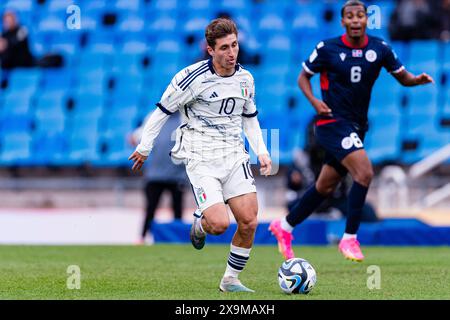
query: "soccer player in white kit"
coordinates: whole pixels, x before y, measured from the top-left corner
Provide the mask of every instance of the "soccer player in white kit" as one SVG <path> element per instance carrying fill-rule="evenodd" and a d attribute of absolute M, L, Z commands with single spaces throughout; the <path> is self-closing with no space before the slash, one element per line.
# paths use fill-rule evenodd
<path fill-rule="evenodd" d="M 225 205 L 228 204 L 237 222 L 237 230 L 233 237 L 225 273 L 219 285 L 220 290 L 224 292 L 254 292 L 241 283 L 238 276 L 245 266 L 249 257 L 257 224 L 258 206 L 254 179 L 250 168 L 249 159 L 241 134 L 243 129 L 251 147 L 258 157 L 261 175 L 270 175 L 272 163 L 263 139 L 257 116 L 256 106 L 254 100 L 255 91 L 253 76 L 236 62 L 239 50 L 237 28 L 234 22 L 228 19 L 219 18 L 211 22 L 206 29 L 207 50 L 212 58 L 192 65 L 177 73 L 166 90 L 157 106 L 145 125 L 141 141 L 129 159 L 134 161 L 133 170 L 139 171 L 151 151 L 154 140 L 165 122 L 172 113 L 180 111 L 183 123 L 177 130 L 176 142 L 171 152 L 172 159 L 184 162 L 192 187 L 198 208 L 194 214 L 194 221 L 190 234 L 191 242 L 196 249 L 200 249 L 204 246 L 206 234 L 219 235 L 225 232 L 231 222 Z"/>

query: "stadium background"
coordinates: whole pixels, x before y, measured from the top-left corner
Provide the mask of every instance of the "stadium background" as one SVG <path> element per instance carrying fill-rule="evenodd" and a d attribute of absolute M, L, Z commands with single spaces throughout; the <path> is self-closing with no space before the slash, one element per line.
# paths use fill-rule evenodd
<path fill-rule="evenodd" d="M 297 88 L 296 80 L 303 61 L 321 39 L 343 34 L 340 19 L 341 1 L 147 0 L 78 0 L 13 0 L 0 2 L 0 10 L 13 9 L 29 32 L 29 41 L 33 55 L 60 54 L 64 57 L 64 67 L 19 69 L 3 72 L 0 98 L 0 242 L 4 244 L 132 243 L 136 240 L 143 213 L 142 176 L 131 173 L 128 158 L 134 148 L 127 143 L 127 136 L 153 108 L 172 77 L 178 70 L 203 58 L 203 37 L 205 25 L 220 13 L 227 12 L 238 24 L 242 46 L 248 55 L 257 57 L 257 62 L 246 66 L 255 77 L 260 122 L 262 129 L 279 129 L 280 169 L 278 175 L 265 179 L 257 177 L 262 227 L 269 219 L 285 214 L 285 174 L 295 149 L 304 147 L 306 142 L 306 126 L 315 112 Z M 365 145 L 378 173 L 368 196 L 385 221 L 361 227 L 362 244 L 450 244 L 448 188 L 449 167 L 448 152 L 429 171 L 416 175 L 411 170 L 414 164 L 450 143 L 450 43 L 433 40 L 415 40 L 410 42 L 390 41 L 406 67 L 412 72 L 428 72 L 436 81 L 436 85 L 414 88 L 403 88 L 383 70 L 373 92 L 370 110 L 370 129 Z M 187 191 L 183 223 L 170 224 L 169 202 L 166 196 L 156 217 L 155 240 L 159 242 L 186 242 L 195 202 Z M 343 220 L 313 219 L 300 228 L 295 242 L 305 244 L 328 244 L 343 231 Z M 381 28 L 367 31 L 389 41 L 388 25 L 396 2 L 384 0 L 366 2 L 381 7 Z M 66 10 L 72 3 L 80 7 L 81 29 L 69 29 L 66 23 L 71 14 Z M 256 243 L 275 243 L 261 226 L 256 237 Z M 210 241 L 228 243 L 232 228 L 222 237 L 211 237 Z M 314 92 L 319 96 L 319 77 L 314 77 Z M 399 166 L 389 172 L 383 171 L 389 164 Z"/>

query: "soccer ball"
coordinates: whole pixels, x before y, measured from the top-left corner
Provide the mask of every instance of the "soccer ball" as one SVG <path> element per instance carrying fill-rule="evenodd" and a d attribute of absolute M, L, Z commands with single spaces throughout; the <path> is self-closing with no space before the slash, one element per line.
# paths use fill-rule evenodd
<path fill-rule="evenodd" d="M 316 282 L 316 273 L 314 269 L 310 263 L 304 259 L 300 258 L 292 258 L 284 262 L 279 269 L 278 274 L 278 279 L 280 287 L 282 291 L 288 294 L 299 294 L 297 293 L 308 294 L 312 290 Z"/>

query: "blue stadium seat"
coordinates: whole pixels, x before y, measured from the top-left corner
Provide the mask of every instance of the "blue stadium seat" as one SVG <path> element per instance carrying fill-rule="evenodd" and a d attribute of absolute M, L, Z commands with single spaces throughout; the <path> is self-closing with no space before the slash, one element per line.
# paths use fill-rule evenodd
<path fill-rule="evenodd" d="M 44 32 L 59 33 L 66 29 L 64 15 L 59 15 L 44 13 L 40 18 L 40 20 L 38 24 L 38 28 L 39 32 Z"/>
<path fill-rule="evenodd" d="M 80 43 L 81 31 L 77 30 L 68 30 L 61 33 L 54 37 L 53 36 L 52 42 L 50 48 L 51 52 L 60 53 L 64 54 L 66 59 L 73 56 L 75 54 L 80 50 Z"/>
<path fill-rule="evenodd" d="M 64 160 L 67 158 L 68 143 L 66 135 L 62 132 L 52 131 L 39 131 L 33 135 L 32 146 L 32 150 L 33 154 L 32 159 L 33 163 L 39 165 L 66 165 L 71 164 Z"/>
<path fill-rule="evenodd" d="M 149 72 L 153 73 L 153 76 L 157 77 L 160 81 L 162 83 L 168 84 L 168 80 L 170 81 L 175 74 L 180 70 L 181 54 L 181 48 L 178 42 L 174 41 L 166 40 L 158 43 L 156 47 L 155 54 L 153 57 L 152 63 Z"/>
<path fill-rule="evenodd" d="M 114 77 L 114 92 L 120 93 L 126 95 L 130 98 L 130 96 L 137 96 L 141 94 L 143 82 L 143 78 L 141 74 L 123 74 L 117 73 Z"/>
<path fill-rule="evenodd" d="M 80 56 L 80 58 L 78 66 L 80 69 L 93 70 L 97 70 L 101 69 L 103 71 L 102 69 L 106 67 L 106 61 L 108 57 L 108 55 L 103 53 L 95 53 L 87 51 L 88 52 L 83 52 Z"/>
<path fill-rule="evenodd" d="M 27 11 L 27 12 L 32 11 L 33 7 L 33 1 L 31 0 L 6 0 L 3 5 L 2 3 L 3 9 L 10 10 L 14 10 L 18 12 Z"/>
<path fill-rule="evenodd" d="M 292 32 L 294 37 L 297 38 L 301 36 L 304 37 L 308 37 L 312 36 L 316 38 L 325 38 L 322 32 L 322 22 L 320 17 L 320 13 L 323 12 L 323 2 L 312 2 L 304 3 L 299 3 L 292 8 Z"/>
<path fill-rule="evenodd" d="M 49 12 L 54 13 L 65 11 L 69 6 L 74 4 L 75 3 L 71 0 L 47 0 L 46 4 L 47 6 L 46 10 Z"/>
<path fill-rule="evenodd" d="M 43 72 L 43 78 L 42 82 L 43 88 L 47 91 L 51 91 L 55 90 L 66 91 L 73 85 L 73 79 L 71 75 L 73 70 L 66 68 L 61 69 L 48 69 Z"/>
<path fill-rule="evenodd" d="M 387 41 L 388 45 L 390 45 L 402 63 L 407 67 L 409 66 L 410 47 L 408 43 L 400 41 Z"/>
<path fill-rule="evenodd" d="M 120 75 L 121 76 L 126 75 L 130 75 L 136 76 L 140 75 L 143 67 L 142 61 L 143 59 L 143 54 L 125 53 L 118 53 L 113 56 L 113 61 L 112 72 Z"/>
<path fill-rule="evenodd" d="M 92 94 L 87 93 L 83 94 L 78 94 L 75 98 L 75 107 L 73 111 L 75 115 L 90 117 L 97 117 L 101 115 L 103 111 L 104 101 L 104 96 L 100 94 Z"/>
<path fill-rule="evenodd" d="M 170 14 L 172 15 L 176 13 L 178 9 L 178 1 L 176 0 L 155 0 L 150 3 L 150 8 L 154 13 L 155 11 L 155 15 L 166 14 Z"/>
<path fill-rule="evenodd" d="M 214 18 L 213 13 L 213 8 L 212 1 L 208 0 L 189 0 L 181 2 L 183 7 L 182 10 L 189 18 L 202 17 L 206 18 L 206 19 L 210 20 Z"/>
<path fill-rule="evenodd" d="M 416 40 L 411 42 L 410 47 L 410 58 L 409 62 L 410 68 L 419 69 L 430 72 L 429 69 L 436 70 L 437 68 L 437 64 L 436 62 L 440 56 L 440 47 L 438 41 L 420 41 Z"/>
<path fill-rule="evenodd" d="M 376 116 L 369 118 L 370 127 L 365 140 L 365 147 L 372 162 L 376 164 L 386 161 L 395 161 L 399 159 L 400 155 L 400 139 L 401 117 L 400 113 L 392 114 L 381 113 Z"/>
<path fill-rule="evenodd" d="M 271 65 L 276 65 L 274 66 L 283 65 L 289 65 L 291 58 L 291 50 L 290 39 L 286 36 L 279 35 L 268 39 L 265 51 L 265 62 Z"/>
<path fill-rule="evenodd" d="M 132 33 L 141 32 L 144 30 L 145 22 L 143 18 L 139 15 L 138 14 L 134 14 L 126 15 L 122 14 L 122 16 L 118 25 L 117 30 L 123 33 Z"/>
<path fill-rule="evenodd" d="M 106 77 L 104 69 L 85 69 L 80 69 L 79 71 L 77 80 L 78 84 L 78 94 L 84 94 L 88 93 L 91 94 L 102 94 L 106 87 Z"/>
<path fill-rule="evenodd" d="M 262 16 L 260 20 L 259 21 L 258 27 L 260 34 L 265 34 L 268 32 L 282 33 L 285 31 L 286 27 L 285 21 L 283 19 L 279 14 L 275 13 L 271 12 L 273 13 L 267 13 L 266 15 Z"/>
<path fill-rule="evenodd" d="M 79 115 L 74 115 L 70 122 L 71 129 L 72 133 L 72 136 L 78 137 L 79 136 L 91 136 L 96 137 L 98 133 L 99 129 L 99 122 L 100 116 L 93 114 L 88 115 L 84 114 L 77 114 Z"/>
<path fill-rule="evenodd" d="M 100 23 L 100 19 L 96 12 L 92 12 L 88 13 L 84 11 L 83 12 L 82 21 L 82 25 L 81 26 L 83 31 L 94 32 L 95 32 L 95 30 L 99 29 Z"/>
<path fill-rule="evenodd" d="M 37 69 L 14 69 L 10 74 L 8 81 L 8 87 L 9 91 L 17 91 L 30 93 L 35 91 L 40 84 L 42 72 Z"/>
<path fill-rule="evenodd" d="M 4 97 L 3 106 L 0 110 L 2 114 L 15 115 L 24 115 L 29 113 L 31 105 L 32 92 L 28 91 L 21 91 L 11 91 Z"/>
<path fill-rule="evenodd" d="M 119 135 L 125 136 L 131 133 L 135 128 L 136 122 L 134 117 L 124 117 L 123 114 L 118 113 L 118 114 L 112 113 L 105 116 L 105 128 L 104 135 L 109 135 L 111 136 L 121 134 Z"/>
<path fill-rule="evenodd" d="M 415 40 L 410 43 L 411 58 L 412 57 L 422 61 L 434 61 L 440 56 L 439 51 L 440 53 L 440 46 L 439 42 L 431 40 Z"/>
<path fill-rule="evenodd" d="M 241 15 L 250 16 L 253 8 L 252 4 L 244 0 L 222 0 L 218 6 L 217 7 L 217 12 L 225 12 L 230 13 L 231 17 L 235 19 L 237 15 Z"/>
<path fill-rule="evenodd" d="M 124 11 L 137 12 L 140 10 L 141 6 L 141 0 L 116 0 L 114 6 L 118 11 Z"/>
<path fill-rule="evenodd" d="M 144 37 L 143 40 L 133 40 L 125 41 L 119 51 L 123 54 L 130 54 L 141 55 L 149 51 L 149 45 L 145 39 Z"/>
<path fill-rule="evenodd" d="M 438 130 L 434 124 L 430 124 L 425 122 L 425 124 L 421 126 L 427 132 L 419 132 L 414 136 L 407 137 L 410 139 L 416 140 L 418 143 L 418 148 L 413 151 L 404 152 L 402 155 L 402 161 L 406 164 L 412 164 L 423 159 L 440 148 L 446 145 L 450 139 L 450 134 L 442 131 Z"/>
<path fill-rule="evenodd" d="M 63 116 L 66 111 L 66 97 L 64 92 L 54 91 L 45 92 L 38 96 L 37 99 L 36 109 L 36 113 L 48 114 L 52 114 L 56 116 Z"/>
<path fill-rule="evenodd" d="M 177 18 L 176 20 L 173 16 L 166 14 L 158 16 L 157 16 L 153 19 L 147 22 L 146 30 L 151 33 L 156 34 L 164 33 L 165 34 L 174 34 L 177 30 Z"/>
<path fill-rule="evenodd" d="M 429 117 L 425 117 L 419 114 L 420 115 L 412 115 L 407 118 L 407 129 L 405 133 L 406 137 L 425 136 L 429 134 L 437 131 L 437 118 L 434 114 Z"/>
<path fill-rule="evenodd" d="M 2 114 L 0 117 L 0 128 L 2 135 L 12 133 L 22 133 L 29 132 L 32 127 L 33 119 L 31 115 L 27 114 Z"/>
<path fill-rule="evenodd" d="M 116 51 L 116 44 L 115 35 L 113 32 L 105 31 L 97 31 L 95 32 L 90 32 L 87 46 L 85 50 L 85 54 L 110 54 Z"/>
<path fill-rule="evenodd" d="M 67 162 L 68 162 L 74 165 L 78 165 L 88 163 L 90 163 L 99 159 L 98 149 L 97 144 L 97 136 L 90 135 L 88 136 L 72 136 L 69 142 L 69 150 L 68 158 Z"/>
<path fill-rule="evenodd" d="M 62 133 L 65 129 L 65 116 L 58 114 L 53 114 L 37 113 L 35 119 L 35 125 L 34 129 L 36 133 Z"/>
<path fill-rule="evenodd" d="M 287 103 L 285 93 L 285 87 L 280 84 L 272 86 L 271 90 L 266 90 L 263 88 L 260 89 L 259 93 L 255 96 L 257 105 L 260 113 L 265 115 L 272 114 L 285 114 L 287 109 Z"/>
<path fill-rule="evenodd" d="M 288 65 L 270 65 L 270 60 L 263 67 L 265 71 L 260 77 L 258 87 L 256 88 L 258 96 L 263 91 L 272 92 L 272 93 L 276 91 L 275 87 L 278 88 L 281 86 L 284 88 L 279 92 L 285 93 L 286 91 L 285 85 L 287 76 L 289 71 Z"/>
<path fill-rule="evenodd" d="M 104 12 L 104 11 L 109 3 L 110 5 L 110 0 L 89 0 L 83 2 L 83 12 L 91 14 L 95 12 L 99 13 L 100 12 Z"/>
<path fill-rule="evenodd" d="M 188 18 L 183 26 L 183 30 L 184 34 L 189 34 L 196 35 L 200 37 L 205 34 L 204 33 L 205 29 L 209 23 L 210 19 L 204 16 L 195 16 Z"/>
<path fill-rule="evenodd" d="M 418 87 L 408 91 L 409 101 L 409 105 L 408 107 L 409 111 L 409 115 L 426 116 L 432 116 L 437 113 L 438 109 L 438 91 L 436 87 L 431 85 L 424 86 Z"/>
<path fill-rule="evenodd" d="M 102 153 L 99 159 L 94 162 L 95 165 L 102 166 L 108 166 L 129 165 L 128 157 L 131 155 L 135 148 L 129 144 L 127 140 L 127 136 L 121 133 L 113 133 L 115 134 L 106 135 L 99 139 L 100 144 L 102 149 Z"/>
<path fill-rule="evenodd" d="M 7 134 L 2 137 L 0 159 L 0 163 L 4 165 L 25 165 L 29 163 L 31 158 L 31 135 L 28 133 L 21 132 L 19 133 L 13 133 Z"/>
<path fill-rule="evenodd" d="M 108 115 L 113 115 L 122 117 L 124 119 L 134 119 L 138 111 L 139 105 L 139 95 L 135 94 L 131 95 L 126 92 L 122 92 L 113 96 L 114 97 L 111 102 L 105 110 Z"/>
<path fill-rule="evenodd" d="M 400 109 L 401 95 L 402 87 L 393 76 L 385 71 L 382 71 L 379 77 L 374 86 L 369 107 L 369 114 L 398 113 Z"/>
<path fill-rule="evenodd" d="M 424 158 L 428 156 L 447 145 L 450 141 L 450 134 L 447 132 L 437 131 L 433 131 L 435 132 L 430 132 L 426 134 L 423 138 L 419 147 L 418 153 L 420 158 Z"/>

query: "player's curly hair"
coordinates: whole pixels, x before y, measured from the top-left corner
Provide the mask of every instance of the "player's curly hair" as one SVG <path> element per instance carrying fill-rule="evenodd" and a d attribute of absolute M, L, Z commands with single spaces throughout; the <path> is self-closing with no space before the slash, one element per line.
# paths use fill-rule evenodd
<path fill-rule="evenodd" d="M 342 6 L 341 11 L 341 17 L 345 16 L 344 15 L 345 8 L 351 6 L 363 6 L 366 13 L 367 11 L 367 7 L 365 3 L 359 0 L 349 0 Z"/>
<path fill-rule="evenodd" d="M 212 21 L 207 27 L 205 33 L 205 37 L 207 42 L 210 47 L 215 48 L 216 40 L 220 38 L 225 37 L 228 35 L 233 34 L 238 35 L 238 31 L 235 23 L 231 19 L 225 18 L 219 18 Z"/>

